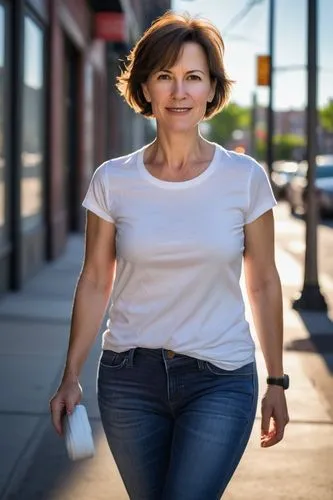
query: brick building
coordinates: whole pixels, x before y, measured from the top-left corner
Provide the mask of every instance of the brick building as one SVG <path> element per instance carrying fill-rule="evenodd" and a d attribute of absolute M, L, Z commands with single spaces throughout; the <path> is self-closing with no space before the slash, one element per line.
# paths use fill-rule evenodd
<path fill-rule="evenodd" d="M 0 0 L 0 292 L 19 289 L 47 260 L 55 259 L 63 250 L 69 233 L 82 230 L 82 216 L 81 201 L 93 170 L 108 157 L 123 154 L 144 143 L 149 123 L 129 110 L 116 93 L 114 85 L 119 69 L 119 58 L 123 58 L 137 38 L 152 20 L 170 7 L 170 1 L 161 0 Z"/>

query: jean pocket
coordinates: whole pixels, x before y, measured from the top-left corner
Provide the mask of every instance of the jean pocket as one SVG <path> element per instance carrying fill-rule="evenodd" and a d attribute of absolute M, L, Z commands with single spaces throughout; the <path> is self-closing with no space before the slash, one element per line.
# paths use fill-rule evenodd
<path fill-rule="evenodd" d="M 224 376 L 231 376 L 240 377 L 242 376 L 247 377 L 253 375 L 255 370 L 254 367 L 254 363 L 252 362 L 234 370 L 226 370 L 221 368 L 217 366 L 212 363 L 206 361 L 205 364 L 208 371 L 215 375 Z"/>
<path fill-rule="evenodd" d="M 125 351 L 118 353 L 114 351 L 110 350 L 104 350 L 100 360 L 100 366 L 104 368 L 109 369 L 115 370 L 120 369 L 127 365 L 129 357 L 129 352 L 131 351 Z"/>

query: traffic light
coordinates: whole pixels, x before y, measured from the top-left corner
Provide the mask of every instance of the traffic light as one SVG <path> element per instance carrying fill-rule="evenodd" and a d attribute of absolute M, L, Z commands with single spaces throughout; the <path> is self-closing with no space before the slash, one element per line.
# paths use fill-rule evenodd
<path fill-rule="evenodd" d="M 258 55 L 257 58 L 257 85 L 260 86 L 269 86 L 270 84 L 270 69 L 271 59 L 269 55 Z"/>

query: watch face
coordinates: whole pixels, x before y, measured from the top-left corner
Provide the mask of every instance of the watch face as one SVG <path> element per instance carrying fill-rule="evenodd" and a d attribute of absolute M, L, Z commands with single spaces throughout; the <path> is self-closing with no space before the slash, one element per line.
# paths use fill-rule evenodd
<path fill-rule="evenodd" d="M 283 378 L 283 385 L 284 389 L 288 389 L 289 387 L 289 377 L 286 373 Z"/>

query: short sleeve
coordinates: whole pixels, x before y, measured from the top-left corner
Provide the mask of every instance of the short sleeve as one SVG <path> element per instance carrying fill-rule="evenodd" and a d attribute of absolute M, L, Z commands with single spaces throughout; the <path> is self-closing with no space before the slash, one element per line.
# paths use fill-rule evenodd
<path fill-rule="evenodd" d="M 106 188 L 105 175 L 105 170 L 106 164 L 102 164 L 101 166 L 97 168 L 93 175 L 85 197 L 82 203 L 82 206 L 91 211 L 106 221 L 114 223 L 114 218 L 111 213 L 110 208 L 108 192 Z"/>
<path fill-rule="evenodd" d="M 245 217 L 245 224 L 250 223 L 275 206 L 277 202 L 274 196 L 270 182 L 265 170 L 260 164 L 253 160 L 252 159 L 251 173 L 248 188 L 248 208 Z"/>

